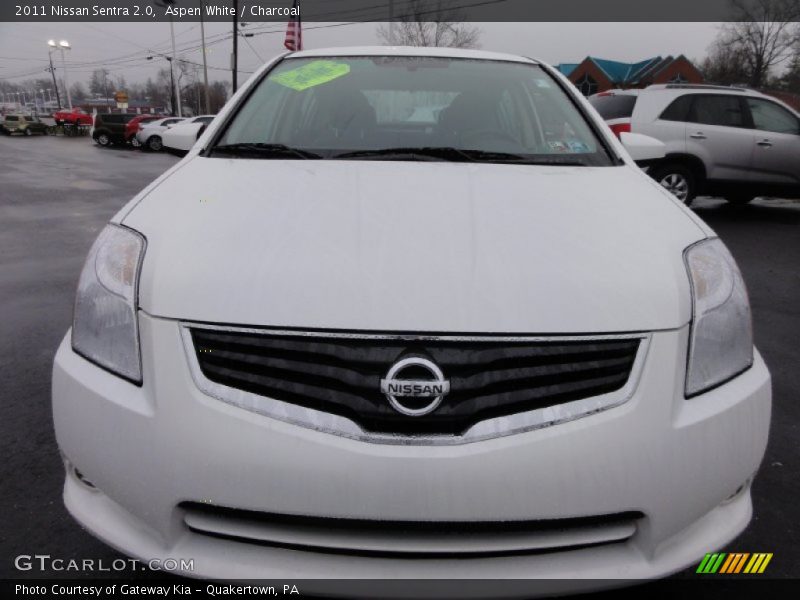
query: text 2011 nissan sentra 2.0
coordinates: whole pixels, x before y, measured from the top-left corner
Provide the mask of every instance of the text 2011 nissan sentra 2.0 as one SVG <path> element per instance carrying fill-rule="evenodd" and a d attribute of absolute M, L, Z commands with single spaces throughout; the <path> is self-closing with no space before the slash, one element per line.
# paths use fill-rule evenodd
<path fill-rule="evenodd" d="M 742 277 L 729 251 L 708 227 L 636 167 L 634 160 L 654 151 L 649 139 L 627 134 L 620 143 L 570 84 L 547 65 L 522 57 L 448 49 L 359 48 L 289 53 L 264 66 L 234 97 L 185 159 L 135 197 L 97 237 L 80 277 L 73 324 L 54 359 L 53 399 L 56 433 L 66 466 L 65 503 L 74 517 L 97 537 L 135 557 L 192 557 L 195 576 L 229 579 L 270 577 L 556 578 L 575 590 L 604 578 L 653 578 L 679 570 L 733 539 L 752 518 L 750 487 L 765 450 L 771 411 L 771 378 L 752 341 L 750 309 Z"/>

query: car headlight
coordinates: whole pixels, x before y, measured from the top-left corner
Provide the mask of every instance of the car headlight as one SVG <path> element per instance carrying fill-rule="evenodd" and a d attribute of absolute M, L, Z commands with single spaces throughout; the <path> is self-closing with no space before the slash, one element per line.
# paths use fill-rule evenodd
<path fill-rule="evenodd" d="M 91 361 L 135 383 L 142 383 L 142 374 L 136 309 L 139 273 L 145 247 L 145 239 L 139 234 L 127 228 L 115 225 L 107 225 L 91 248 L 79 280 L 76 299 L 72 335 L 72 346 L 75 351 Z"/>
<path fill-rule="evenodd" d="M 685 261 L 691 282 L 693 310 L 685 391 L 686 397 L 693 396 L 725 382 L 750 367 L 753 362 L 753 341 L 751 313 L 746 289 L 740 272 L 730 252 L 717 237 L 697 243 L 686 250 Z"/>

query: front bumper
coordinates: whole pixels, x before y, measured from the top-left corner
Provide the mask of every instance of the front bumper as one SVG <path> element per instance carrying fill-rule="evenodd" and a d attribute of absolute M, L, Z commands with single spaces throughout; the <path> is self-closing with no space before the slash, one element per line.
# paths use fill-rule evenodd
<path fill-rule="evenodd" d="M 142 559 L 178 557 L 195 559 L 192 575 L 222 579 L 287 578 L 530 578 L 559 580 L 559 592 L 598 586 L 596 581 L 661 577 L 699 561 L 703 554 L 725 545 L 746 527 L 751 515 L 749 484 L 763 457 L 769 429 L 771 398 L 769 374 L 759 354 L 752 368 L 730 382 L 688 402 L 682 397 L 687 329 L 654 333 L 636 392 L 630 400 L 617 408 L 545 429 L 456 446 L 408 446 L 373 444 L 308 429 L 229 406 L 199 392 L 192 379 L 177 322 L 140 315 L 144 387 L 134 386 L 89 363 L 71 350 L 68 334 L 57 353 L 53 378 L 53 406 L 57 440 L 66 459 L 97 487 L 89 489 L 68 471 L 64 495 L 69 512 L 93 534 L 126 553 Z M 387 521 L 499 521 L 556 519 L 641 511 L 634 535 L 624 542 L 563 551 L 485 557 L 418 559 L 302 551 L 209 537 L 188 529 L 184 522 L 186 501 L 278 514 Z"/>

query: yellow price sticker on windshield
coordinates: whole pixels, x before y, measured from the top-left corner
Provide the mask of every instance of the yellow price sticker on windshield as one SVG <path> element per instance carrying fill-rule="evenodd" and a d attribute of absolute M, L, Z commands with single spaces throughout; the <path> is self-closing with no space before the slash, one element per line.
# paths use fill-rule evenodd
<path fill-rule="evenodd" d="M 320 60 L 309 63 L 301 67 L 281 73 L 273 77 L 272 80 L 284 86 L 297 91 L 302 91 L 312 87 L 327 83 L 333 80 L 343 76 L 350 72 L 350 67 L 348 64 L 335 62 L 326 60 Z"/>

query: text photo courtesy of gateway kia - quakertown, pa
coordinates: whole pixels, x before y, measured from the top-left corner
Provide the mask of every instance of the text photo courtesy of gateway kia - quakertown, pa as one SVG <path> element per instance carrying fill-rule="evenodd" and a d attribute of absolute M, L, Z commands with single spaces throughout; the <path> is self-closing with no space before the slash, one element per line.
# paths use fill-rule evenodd
<path fill-rule="evenodd" d="M 791 0 L 207 0 L 18 0 L 0 3 L 0 376 L 0 585 L 11 597 L 289 597 L 429 600 L 435 598 L 796 597 L 800 587 L 798 398 L 800 389 L 800 1 Z"/>

